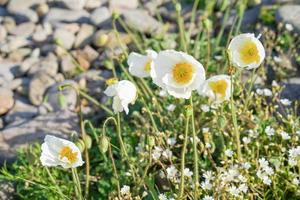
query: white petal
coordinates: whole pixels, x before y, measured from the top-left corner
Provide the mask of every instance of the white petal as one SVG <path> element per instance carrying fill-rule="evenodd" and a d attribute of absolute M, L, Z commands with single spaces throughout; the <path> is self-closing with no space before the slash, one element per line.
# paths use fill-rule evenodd
<path fill-rule="evenodd" d="M 139 77 L 146 77 L 150 76 L 150 72 L 145 70 L 146 66 L 148 62 L 152 62 L 152 61 L 147 55 L 143 55 L 133 52 L 129 55 L 127 62 L 129 66 L 129 72 L 133 75 Z"/>

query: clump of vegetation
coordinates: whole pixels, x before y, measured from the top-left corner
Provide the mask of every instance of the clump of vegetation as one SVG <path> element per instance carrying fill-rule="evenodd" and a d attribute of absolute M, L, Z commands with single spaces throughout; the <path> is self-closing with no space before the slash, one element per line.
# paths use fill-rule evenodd
<path fill-rule="evenodd" d="M 19 158 L 13 165 L 2 168 L 0 178 L 16 183 L 16 191 L 19 198 L 30 199 L 157 199 L 161 200 L 184 199 L 299 199 L 300 161 L 298 102 L 292 102 L 288 99 L 281 98 L 282 87 L 274 80 L 269 86 L 256 86 L 255 81 L 258 75 L 266 81 L 266 72 L 263 65 L 265 56 L 266 63 L 272 65 L 273 52 L 281 52 L 290 51 L 289 44 L 296 39 L 291 33 L 287 32 L 276 37 L 268 29 L 262 37 L 262 42 L 253 34 L 239 34 L 246 5 L 242 0 L 237 5 L 237 15 L 228 31 L 224 21 L 216 34 L 212 31 L 216 21 L 210 17 L 214 7 L 212 3 L 202 5 L 205 9 L 205 16 L 197 23 L 196 34 L 192 34 L 192 28 L 186 30 L 180 12 L 181 6 L 175 0 L 179 33 L 169 37 L 168 33 L 152 36 L 135 33 L 124 24 L 119 16 L 115 14 L 113 21 L 116 38 L 120 38 L 115 25 L 118 21 L 131 35 L 136 53 L 129 53 L 126 45 L 119 40 L 122 53 L 108 60 L 106 64 L 113 72 L 114 78 L 108 80 L 105 94 L 111 97 L 105 106 L 83 91 L 77 93 L 107 112 L 107 117 L 100 123 L 81 118 L 81 133 L 71 138 L 72 142 L 47 136 L 43 145 L 35 145 L 19 153 Z M 199 1 L 195 0 L 190 24 L 195 24 Z M 268 26 L 273 23 L 268 13 L 262 13 Z M 232 9 L 228 3 L 221 7 L 227 14 Z M 251 71 L 251 75 L 242 78 L 247 71 Z M 171 50 L 167 50 L 175 42 L 175 46 Z"/>

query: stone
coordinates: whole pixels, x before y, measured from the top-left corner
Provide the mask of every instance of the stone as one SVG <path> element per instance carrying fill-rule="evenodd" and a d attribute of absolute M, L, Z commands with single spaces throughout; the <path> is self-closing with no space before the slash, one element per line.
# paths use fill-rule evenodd
<path fill-rule="evenodd" d="M 8 61 L 9 60 L 13 62 L 22 62 L 26 56 L 30 55 L 30 54 L 32 50 L 29 48 L 20 48 L 18 49 L 17 49 L 9 53 L 8 57 Z"/>
<path fill-rule="evenodd" d="M 86 0 L 61 0 L 67 8 L 68 8 L 72 10 L 82 10 L 86 3 Z"/>
<path fill-rule="evenodd" d="M 89 16 L 90 18 L 90 14 L 86 11 L 82 10 L 78 11 L 69 10 L 57 8 L 51 8 L 47 15 L 45 17 L 44 22 L 48 22 L 53 25 L 59 22 L 76 23 L 89 23 L 90 21 Z"/>
<path fill-rule="evenodd" d="M 5 41 L 7 34 L 7 30 L 6 32 L 5 26 L 0 26 L 0 42 L 1 44 L 4 40 Z"/>
<path fill-rule="evenodd" d="M 18 69 L 19 65 L 16 63 L 4 63 L 0 64 L 0 86 L 2 85 L 6 82 L 12 81 L 14 78 L 16 74 L 16 72 Z"/>
<path fill-rule="evenodd" d="M 95 29 L 92 25 L 86 24 L 82 24 L 80 29 L 76 37 L 74 45 L 75 48 L 81 48 L 88 44 L 93 40 L 93 36 L 95 31 Z"/>
<path fill-rule="evenodd" d="M 39 17 L 40 16 L 41 17 L 45 15 L 49 12 L 49 7 L 47 3 L 42 3 L 40 4 L 39 4 L 36 10 L 36 11 Z"/>
<path fill-rule="evenodd" d="M 60 111 L 37 116 L 36 118 L 28 120 L 14 122 L 5 127 L 5 128 L 0 134 L 0 163 L 6 161 L 10 162 L 16 159 L 16 151 L 21 148 L 26 148 L 30 144 L 38 141 L 42 141 L 46 135 L 53 135 L 64 138 L 69 138 L 74 131 L 78 132 L 80 130 L 79 121 L 77 114 L 68 110 L 60 110 Z"/>
<path fill-rule="evenodd" d="M 7 124 L 11 123 L 15 121 L 24 120 L 29 120 L 38 115 L 38 110 L 36 106 L 30 105 L 30 102 L 26 99 L 28 98 L 20 97 L 16 97 L 15 99 L 15 103 L 11 110 L 5 115 L 4 119 Z"/>
<path fill-rule="evenodd" d="M 52 77 L 45 73 L 41 71 L 37 73 L 36 73 L 30 82 L 29 87 L 29 96 L 30 102 L 34 105 L 39 105 L 43 102 L 44 98 L 44 94 L 48 88 L 49 87 L 55 83 L 55 81 Z"/>
<path fill-rule="evenodd" d="M 84 54 L 85 52 L 86 57 L 89 62 L 93 62 L 95 60 L 99 57 L 99 53 L 94 49 L 90 46 L 85 46 L 83 50 Z"/>
<path fill-rule="evenodd" d="M 88 56 L 82 51 L 76 51 L 74 56 L 75 56 L 76 59 L 82 70 L 86 71 L 87 70 L 90 68 L 90 61 L 89 63 Z"/>
<path fill-rule="evenodd" d="M 0 51 L 5 53 L 9 53 L 22 47 L 24 47 L 30 44 L 31 44 L 31 42 L 25 38 L 21 36 L 9 36 L 8 38 L 7 36 L 7 41 L 2 45 L 0 45 Z"/>
<path fill-rule="evenodd" d="M 281 98 L 286 98 L 290 100 L 300 100 L 300 78 L 298 77 L 293 77 L 295 78 L 286 79 L 288 80 L 283 80 L 283 85 L 285 86 L 281 94 Z"/>
<path fill-rule="evenodd" d="M 48 31 L 43 28 L 43 27 L 39 25 L 40 26 L 37 26 L 35 31 L 33 35 L 32 34 L 32 39 L 36 42 L 43 42 L 47 40 L 48 36 Z"/>
<path fill-rule="evenodd" d="M 15 28 L 16 24 L 15 20 L 14 19 L 14 18 L 7 16 L 3 19 L 3 24 L 7 32 L 8 32 Z"/>
<path fill-rule="evenodd" d="M 104 3 L 103 0 L 87 0 L 85 5 L 84 7 L 85 9 L 89 9 L 90 10 L 95 9 L 99 7 Z"/>
<path fill-rule="evenodd" d="M 24 0 L 26 1 L 22 0 L 10 0 L 7 6 L 7 9 L 11 12 L 17 12 L 22 10 L 27 9 L 35 5 L 41 3 L 43 3 L 47 0 Z"/>
<path fill-rule="evenodd" d="M 62 28 L 58 29 L 57 29 L 54 34 L 54 39 L 55 39 L 57 43 L 63 47 L 68 50 L 72 48 L 73 44 L 74 44 L 75 38 L 74 34 L 73 34 L 70 32 Z"/>
<path fill-rule="evenodd" d="M 29 92 L 29 86 L 31 79 L 27 77 L 23 77 L 22 80 L 21 85 L 15 89 L 15 92 L 20 95 L 25 96 L 27 97 Z"/>
<path fill-rule="evenodd" d="M 58 63 L 57 59 L 55 55 L 51 53 L 46 57 L 39 60 L 39 62 L 34 64 L 30 69 L 28 73 L 29 75 L 33 75 L 39 71 L 47 74 L 53 77 L 57 74 L 58 70 Z"/>
<path fill-rule="evenodd" d="M 0 0 L 0 5 L 3 6 L 7 4 L 8 0 Z M 0 196 L 1 196 L 1 195 L 0 194 Z"/>
<path fill-rule="evenodd" d="M 47 102 L 51 108 L 52 112 L 54 112 L 58 111 L 62 109 L 68 109 L 72 111 L 75 111 L 77 104 L 77 93 L 75 89 L 75 88 L 79 87 L 78 86 L 76 82 L 72 80 L 65 80 L 65 81 L 55 84 L 48 89 L 46 93 L 45 98 L 47 99 L 46 103 Z M 64 90 L 60 90 L 60 87 L 62 87 L 65 86 Z"/>
<path fill-rule="evenodd" d="M 162 25 L 154 18 L 148 14 L 145 10 L 137 9 L 135 10 L 130 10 L 126 11 L 123 13 L 124 19 L 126 24 L 132 28 L 139 31 L 143 33 L 148 33 L 150 34 L 160 32 L 162 29 Z"/>
<path fill-rule="evenodd" d="M 9 32 L 9 33 L 13 35 L 27 37 L 31 36 L 31 35 L 33 32 L 35 28 L 35 24 L 31 22 L 26 22 L 28 23 L 23 23 L 17 26 Z"/>
<path fill-rule="evenodd" d="M 25 59 L 20 66 L 19 71 L 20 74 L 25 74 L 29 71 L 31 67 L 35 65 L 39 62 L 39 58 L 34 57 L 30 57 L 26 59 Z"/>
<path fill-rule="evenodd" d="M 286 5 L 279 7 L 279 8 L 276 13 L 276 20 L 277 22 L 281 22 L 291 24 L 298 33 L 300 33 L 300 5 Z"/>
<path fill-rule="evenodd" d="M 2 87 L 0 87 L 0 115 L 2 115 L 6 113 L 13 107 L 14 103 L 13 92 L 10 90 L 6 88 Z"/>
<path fill-rule="evenodd" d="M 108 8 L 104 7 L 101 7 L 94 10 L 91 15 L 91 20 L 94 25 L 100 28 L 106 25 L 111 24 L 111 13 Z"/>
<path fill-rule="evenodd" d="M 129 9 L 136 9 L 138 6 L 138 0 L 128 0 L 124 1 L 116 0 L 110 0 L 109 3 L 109 7 L 111 11 L 115 11 L 121 13 Z"/>
<path fill-rule="evenodd" d="M 16 23 L 28 22 L 26 21 L 35 22 L 33 23 L 38 22 L 38 16 L 36 12 L 30 9 L 23 9 L 25 10 L 21 10 L 17 12 L 12 12 L 12 15 L 13 13 L 15 20 L 18 22 Z"/>
<path fill-rule="evenodd" d="M 13 200 L 17 198 L 18 197 L 15 197 L 16 192 L 15 190 L 15 186 L 14 188 L 13 182 L 3 181 L 1 181 L 0 184 L 0 198 L 3 200 Z"/>
<path fill-rule="evenodd" d="M 61 70 L 63 74 L 71 76 L 75 74 L 77 70 L 76 71 L 77 67 L 76 64 L 75 64 L 73 59 L 72 56 L 68 55 L 66 55 L 62 58 L 61 65 Z"/>

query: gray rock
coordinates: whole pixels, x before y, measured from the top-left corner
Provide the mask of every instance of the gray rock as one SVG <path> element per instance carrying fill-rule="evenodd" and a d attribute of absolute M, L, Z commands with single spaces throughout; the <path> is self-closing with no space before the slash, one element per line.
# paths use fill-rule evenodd
<path fill-rule="evenodd" d="M 0 183 L 0 199 L 5 200 L 12 200 L 16 199 L 15 194 L 16 192 L 14 186 L 12 182 L 2 181 Z"/>
<path fill-rule="evenodd" d="M 94 49 L 90 46 L 85 46 L 83 50 L 83 51 L 85 54 L 89 62 L 93 62 L 95 60 L 99 57 L 99 53 Z"/>
<path fill-rule="evenodd" d="M 45 73 L 41 71 L 34 75 L 34 76 L 30 82 L 29 87 L 29 96 L 30 102 L 34 105 L 40 105 L 43 101 L 44 94 L 45 92 L 48 88 L 49 87 L 55 83 L 55 81 L 52 77 Z"/>
<path fill-rule="evenodd" d="M 4 26 L 0 26 L 0 43 L 2 43 L 5 39 L 7 35 L 7 32 Z"/>
<path fill-rule="evenodd" d="M 9 60 L 13 62 L 22 62 L 26 56 L 27 58 L 28 54 L 29 56 L 32 50 L 29 48 L 23 47 L 25 48 L 20 48 L 13 51 L 9 53 L 8 57 L 8 61 Z"/>
<path fill-rule="evenodd" d="M 79 10 L 83 9 L 84 6 L 86 2 L 86 0 L 62 0 L 62 1 L 65 5 L 68 8 L 74 10 Z"/>
<path fill-rule="evenodd" d="M 100 7 L 100 8 L 95 9 L 91 15 L 91 20 L 94 25 L 98 27 L 102 27 L 111 23 L 111 12 L 107 9 L 109 8 L 104 7 Z"/>
<path fill-rule="evenodd" d="M 161 31 L 162 27 L 162 25 L 154 18 L 148 14 L 145 10 L 138 9 L 136 10 L 131 10 L 125 11 L 123 15 L 125 20 L 125 23 L 132 28 L 137 30 L 143 33 L 153 33 Z"/>
<path fill-rule="evenodd" d="M 23 37 L 19 36 L 9 36 L 8 38 L 7 36 L 7 41 L 5 43 L 1 44 L 0 45 L 0 51 L 4 52 L 5 53 L 9 53 L 22 47 L 24 47 L 30 44 L 31 44 L 30 41 Z"/>
<path fill-rule="evenodd" d="M 87 24 L 82 24 L 80 29 L 76 37 L 74 45 L 75 48 L 81 48 L 88 44 L 92 42 L 94 33 L 95 32 L 95 28 L 91 25 Z"/>
<path fill-rule="evenodd" d="M 58 29 L 57 29 L 54 34 L 54 39 L 58 41 L 57 42 L 61 45 L 66 49 L 71 49 L 73 45 L 75 40 L 75 36 L 70 32 L 62 28 Z"/>
<path fill-rule="evenodd" d="M 33 64 L 28 72 L 29 75 L 33 75 L 37 73 L 38 71 L 41 72 L 45 73 L 53 77 L 57 74 L 58 70 L 58 63 L 57 59 L 55 55 L 51 53 L 47 57 L 39 59 L 39 62 Z"/>
<path fill-rule="evenodd" d="M 32 34 L 32 39 L 36 42 L 41 42 L 45 41 L 48 37 L 48 35 L 49 35 L 47 30 L 45 30 L 42 26 L 38 25 L 36 28 L 36 29 L 33 35 Z"/>
<path fill-rule="evenodd" d="M 73 60 L 73 58 L 69 55 L 67 55 L 63 57 L 61 63 L 61 70 L 63 74 L 72 76 L 73 75 L 77 72 L 76 71 L 77 67 Z"/>
<path fill-rule="evenodd" d="M 116 0 L 110 0 L 109 3 L 109 7 L 111 11 L 116 11 L 120 13 L 121 13 L 129 9 L 136 9 L 138 6 L 138 0 L 128 0 L 124 1 Z"/>
<path fill-rule="evenodd" d="M 36 12 L 30 9 L 23 9 L 25 10 L 21 10 L 17 12 L 13 12 L 12 15 L 13 13 L 15 20 L 16 18 L 17 23 L 27 22 L 28 21 L 33 22 L 37 22 L 38 20 L 38 16 Z"/>
<path fill-rule="evenodd" d="M 284 5 L 277 10 L 276 15 L 276 19 L 278 22 L 281 21 L 285 23 L 287 23 L 291 24 L 298 33 L 300 33 L 300 5 Z"/>
<path fill-rule="evenodd" d="M 22 10 L 27 9 L 37 4 L 45 2 L 47 0 L 24 0 L 26 1 L 22 0 L 10 0 L 8 6 L 7 4 L 7 9 L 11 12 L 17 12 Z"/>
<path fill-rule="evenodd" d="M 15 121 L 22 120 L 27 120 L 31 119 L 36 116 L 37 116 L 38 112 L 38 111 L 37 107 L 30 105 L 30 102 L 26 99 L 28 98 L 20 97 L 16 97 L 15 99 L 15 103 L 11 110 L 5 115 L 4 119 L 7 124 L 11 123 Z"/>
<path fill-rule="evenodd" d="M 2 87 L 0 87 L 0 115 L 7 113 L 9 109 L 11 109 L 14 104 L 13 92 L 10 90 L 6 88 Z"/>
<path fill-rule="evenodd" d="M 14 79 L 14 73 L 17 69 L 18 68 L 18 64 L 12 63 L 4 63 L 0 64 L 0 85 L 2 85 L 6 82 L 8 82 Z"/>
<path fill-rule="evenodd" d="M 79 120 L 77 114 L 67 110 L 62 110 L 57 112 L 41 115 L 33 119 L 26 121 L 18 121 L 8 125 L 0 134 L 0 163 L 2 163 L 6 160 L 7 161 L 13 161 L 16 157 L 16 151 L 20 148 L 26 148 L 31 143 L 38 141 L 42 141 L 46 135 L 53 135 L 64 138 L 68 138 L 73 131 L 80 131 Z"/>
<path fill-rule="evenodd" d="M 48 4 L 44 3 L 40 3 L 42 4 L 39 4 L 36 10 L 37 13 L 40 17 L 46 15 L 48 13 L 49 9 L 49 8 Z"/>
<path fill-rule="evenodd" d="M 15 91 L 18 93 L 16 94 L 21 94 L 19 95 L 26 96 L 27 98 L 29 91 L 29 86 L 31 79 L 27 77 L 23 77 L 22 80 L 21 85 L 18 87 L 17 87 Z"/>
<path fill-rule="evenodd" d="M 46 103 L 47 102 L 51 108 L 51 110 L 55 112 L 62 109 L 68 109 L 74 112 L 77 104 L 77 93 L 75 89 L 75 88 L 79 88 L 76 82 L 71 80 L 66 80 L 64 81 L 56 84 L 50 87 L 47 91 L 45 97 L 47 99 Z M 60 90 L 60 87 L 64 86 L 66 87 L 62 90 Z"/>
<path fill-rule="evenodd" d="M 10 32 L 10 34 L 18 36 L 29 37 L 33 32 L 35 28 L 35 24 L 31 22 L 26 22 L 28 23 L 23 23 L 17 26 L 13 29 Z"/>
<path fill-rule="evenodd" d="M 52 8 L 48 13 L 43 21 L 48 22 L 53 25 L 59 22 L 78 23 L 89 23 L 90 21 L 89 17 L 90 17 L 89 13 L 83 10 L 79 11 L 65 10 L 67 9 Z"/>
<path fill-rule="evenodd" d="M 34 66 L 39 62 L 39 58 L 34 57 L 30 57 L 26 59 L 25 59 L 20 66 L 20 69 L 19 67 L 20 74 L 25 74 L 29 71 L 32 66 Z"/>
<path fill-rule="evenodd" d="M 7 16 L 3 19 L 3 24 L 7 32 L 8 32 L 15 28 L 16 24 L 16 23 L 13 17 Z"/>
<path fill-rule="evenodd" d="M 85 9 L 91 9 L 89 10 L 94 9 L 95 9 L 101 6 L 104 2 L 103 0 L 87 0 L 85 6 L 84 5 Z"/>
<path fill-rule="evenodd" d="M 300 78 L 298 77 L 294 77 L 296 78 L 292 78 L 283 81 L 283 84 L 285 87 L 281 94 L 282 98 L 286 98 L 290 100 L 300 100 Z"/>

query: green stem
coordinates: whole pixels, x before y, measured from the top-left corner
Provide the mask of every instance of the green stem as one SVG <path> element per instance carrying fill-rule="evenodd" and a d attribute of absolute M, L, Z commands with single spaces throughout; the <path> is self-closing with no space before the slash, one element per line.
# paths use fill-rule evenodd
<path fill-rule="evenodd" d="M 177 21 L 179 29 L 180 41 L 180 45 L 181 49 L 187 53 L 187 48 L 185 34 L 184 26 L 184 22 L 181 16 L 181 7 L 180 2 L 179 4 L 177 0 L 173 0 L 173 3 L 175 6 Z"/>
<path fill-rule="evenodd" d="M 197 144 L 196 137 L 195 123 L 194 114 L 193 104 L 192 95 L 190 98 L 190 104 L 192 111 L 192 116 L 191 114 L 192 120 L 192 125 L 193 141 L 194 165 L 194 186 L 195 184 L 194 193 L 194 199 L 198 199 L 198 193 L 199 177 L 198 160 Z"/>
<path fill-rule="evenodd" d="M 179 198 L 183 198 L 184 188 L 184 180 L 185 176 L 184 178 L 185 161 L 186 148 L 188 140 L 189 121 L 189 114 L 187 114 L 186 123 L 186 127 L 185 132 L 184 141 L 181 154 L 181 172 L 180 189 L 180 193 Z"/>
<path fill-rule="evenodd" d="M 247 110 L 249 102 L 251 97 L 251 92 L 254 84 L 255 78 L 254 80 L 256 69 L 253 69 L 252 71 L 250 83 L 249 87 L 246 94 L 246 100 L 244 105 L 244 109 L 243 112 L 245 112 Z"/>
<path fill-rule="evenodd" d="M 75 191 L 77 198 L 77 199 L 82 200 L 83 200 L 82 195 L 81 187 L 77 172 L 76 168 L 72 168 L 72 174 L 73 180 L 75 184 Z"/>
<path fill-rule="evenodd" d="M 111 159 L 114 173 L 114 175 L 117 181 L 117 187 L 119 199 L 121 199 L 120 190 L 120 186 L 119 177 L 117 171 L 117 170 L 113 156 L 112 152 L 111 143 L 109 143 L 109 155 Z"/>
<path fill-rule="evenodd" d="M 241 156 L 240 134 L 238 128 L 236 113 L 236 109 L 234 104 L 233 93 L 234 93 L 233 88 L 233 86 L 234 82 L 233 84 L 234 79 L 232 74 L 231 77 L 231 96 L 230 100 L 231 104 L 231 109 L 232 119 L 234 128 L 235 138 L 236 136 L 237 152 L 238 160 L 241 161 L 242 157 L 241 158 L 242 154 Z"/>
<path fill-rule="evenodd" d="M 217 37 L 216 44 L 215 42 L 215 47 L 216 49 L 219 45 L 224 32 L 225 27 L 226 23 L 227 23 L 231 8 L 230 6 L 227 6 L 225 13 L 223 22 L 221 28 Z"/>
<path fill-rule="evenodd" d="M 46 170 L 49 176 L 51 181 L 54 185 L 58 192 L 61 197 L 65 198 L 65 196 L 59 187 L 59 186 L 56 182 L 49 169 L 47 168 L 49 167 L 45 167 Z"/>
<path fill-rule="evenodd" d="M 200 0 L 195 0 L 193 6 L 191 16 L 190 24 L 188 32 L 188 38 L 192 37 L 191 36 L 192 30 L 193 30 L 193 26 L 195 21 L 197 8 L 199 4 Z"/>
<path fill-rule="evenodd" d="M 158 133 L 159 131 L 156 123 L 154 119 L 153 115 L 148 106 L 143 97 L 141 98 L 144 105 L 148 113 L 153 126 L 154 126 L 155 131 Z"/>

